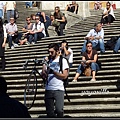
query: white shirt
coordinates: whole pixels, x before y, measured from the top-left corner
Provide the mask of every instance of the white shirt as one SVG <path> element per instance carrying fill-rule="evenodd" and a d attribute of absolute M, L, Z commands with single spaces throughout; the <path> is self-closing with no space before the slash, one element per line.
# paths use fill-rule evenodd
<path fill-rule="evenodd" d="M 66 56 L 65 53 L 62 55 L 68 59 L 69 63 L 73 63 L 73 52 L 71 48 L 68 48 L 68 50 L 70 53 L 70 54 Z"/>
<path fill-rule="evenodd" d="M 59 78 L 58 78 L 53 74 L 48 74 L 48 78 L 46 86 L 46 90 L 60 90 L 64 91 L 64 89 L 63 80 Z M 57 72 L 59 72 L 60 68 L 59 62 L 59 58 L 60 56 L 57 57 L 57 58 L 50 63 L 50 68 Z M 62 70 L 68 69 L 69 67 L 67 60 L 64 58 L 63 57 L 62 66 Z"/>
<path fill-rule="evenodd" d="M 41 30 L 39 29 L 43 28 L 42 32 L 44 35 L 45 36 L 46 36 L 44 23 L 42 23 L 39 21 L 37 25 L 37 30 Z M 36 28 L 36 23 L 34 23 L 33 26 L 32 30 L 33 32 Z"/>
<path fill-rule="evenodd" d="M 110 9 L 111 9 L 109 13 L 111 15 L 115 18 L 114 11 L 113 12 L 113 7 L 111 5 Z M 106 8 L 105 7 L 103 14 L 104 13 L 108 10 Z"/>
<path fill-rule="evenodd" d="M 6 4 L 6 10 L 14 10 L 15 9 L 14 6 L 16 3 L 15 1 L 7 1 Z"/>
<path fill-rule="evenodd" d="M 95 29 L 91 29 L 87 35 L 86 37 L 88 37 L 92 36 L 97 37 L 101 36 L 103 40 L 104 38 L 104 31 L 102 27 L 101 31 L 97 32 L 96 33 Z M 98 39 L 94 39 L 93 42 L 98 43 Z"/>
<path fill-rule="evenodd" d="M 3 25 L 4 35 L 5 38 L 7 38 L 7 34 L 5 25 Z"/>

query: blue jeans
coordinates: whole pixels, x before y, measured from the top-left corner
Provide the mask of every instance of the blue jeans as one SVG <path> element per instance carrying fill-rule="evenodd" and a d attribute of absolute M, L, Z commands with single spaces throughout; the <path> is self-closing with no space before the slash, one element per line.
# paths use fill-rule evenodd
<path fill-rule="evenodd" d="M 31 7 L 32 7 L 32 2 L 25 2 L 26 8 Z"/>
<path fill-rule="evenodd" d="M 99 39 L 98 42 L 98 43 L 93 42 L 94 41 L 90 40 L 92 43 L 92 46 L 95 47 L 97 46 L 97 44 L 101 45 L 100 46 L 100 51 L 104 53 L 105 51 L 104 44 L 104 40 L 103 39 Z M 87 39 L 86 41 L 85 39 L 84 44 L 82 48 L 82 52 L 81 50 L 82 53 L 86 51 L 86 47 Z"/>
<path fill-rule="evenodd" d="M 10 17 L 13 17 L 14 19 L 14 10 L 7 10 L 7 21 L 10 22 Z"/>
<path fill-rule="evenodd" d="M 100 69 L 98 64 L 96 63 L 91 63 L 90 67 L 91 65 L 91 70 L 93 71 L 97 71 L 96 72 Z M 80 64 L 77 70 L 75 71 L 80 74 L 84 72 L 84 70 L 85 70 L 83 65 Z"/>
<path fill-rule="evenodd" d="M 119 38 L 116 43 L 114 49 L 115 53 L 116 51 L 117 53 L 120 48 L 120 38 Z"/>
<path fill-rule="evenodd" d="M 29 37 L 29 40 L 28 40 L 31 44 L 32 40 L 33 42 L 37 43 L 37 39 L 40 39 L 44 37 L 44 34 L 41 32 L 33 34 L 32 33 Z"/>
<path fill-rule="evenodd" d="M 18 44 L 20 39 L 21 39 L 22 35 L 22 33 L 18 33 L 17 35 L 13 36 L 9 35 L 8 33 L 7 38 L 9 45 L 10 49 L 13 45 L 12 41 L 14 41 L 14 43 Z"/>
<path fill-rule="evenodd" d="M 47 117 L 52 118 L 52 117 L 56 117 L 62 118 L 64 115 L 64 109 L 63 111 L 64 103 L 64 91 L 56 90 L 46 90 L 45 93 L 45 103 L 46 109 Z M 57 113 L 57 116 L 56 115 Z"/>
<path fill-rule="evenodd" d="M 0 10 L 0 15 L 1 19 L 3 15 L 4 17 L 3 13 L 3 10 L 1 8 Z"/>

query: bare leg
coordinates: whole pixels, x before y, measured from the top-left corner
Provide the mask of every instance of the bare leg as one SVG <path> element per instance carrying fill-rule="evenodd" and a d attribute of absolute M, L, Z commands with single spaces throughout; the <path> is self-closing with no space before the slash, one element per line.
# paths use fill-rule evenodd
<path fill-rule="evenodd" d="M 80 74 L 78 73 L 76 73 L 76 74 L 73 81 L 76 82 L 77 82 L 77 80 Z"/>
<path fill-rule="evenodd" d="M 96 81 L 95 76 L 96 72 L 94 71 L 92 71 L 92 78 L 95 82 Z"/>

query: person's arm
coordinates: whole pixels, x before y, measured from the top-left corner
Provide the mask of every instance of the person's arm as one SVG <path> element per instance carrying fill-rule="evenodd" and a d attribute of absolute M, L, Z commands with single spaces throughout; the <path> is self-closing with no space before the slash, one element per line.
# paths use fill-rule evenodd
<path fill-rule="evenodd" d="M 44 21 L 44 22 L 48 21 L 46 20 L 46 16 L 44 12 L 41 12 L 42 17 L 43 15 Z"/>
<path fill-rule="evenodd" d="M 90 40 L 90 38 L 92 34 L 92 30 L 90 30 L 84 39 L 86 40 Z"/>
<path fill-rule="evenodd" d="M 62 16 L 62 19 L 56 19 L 56 21 L 61 22 L 65 22 L 65 18 L 63 14 L 63 13 L 60 12 L 60 16 Z"/>
<path fill-rule="evenodd" d="M 76 14 L 76 13 L 78 6 L 79 5 L 75 4 L 75 9 L 74 13 Z"/>
<path fill-rule="evenodd" d="M 53 71 L 53 74 L 58 78 L 62 79 L 66 79 L 68 76 L 69 66 L 67 60 L 63 58 L 62 65 L 63 63 L 62 67 L 63 65 L 63 72 L 61 73 Z"/>
<path fill-rule="evenodd" d="M 96 62 L 98 57 L 98 55 L 96 53 L 94 56 L 94 60 L 87 60 L 86 63 L 89 64 L 93 62 Z"/>
<path fill-rule="evenodd" d="M 3 26 L 4 32 L 4 43 L 3 41 L 2 47 L 5 47 L 6 42 L 7 38 L 7 34 L 5 26 Z"/>

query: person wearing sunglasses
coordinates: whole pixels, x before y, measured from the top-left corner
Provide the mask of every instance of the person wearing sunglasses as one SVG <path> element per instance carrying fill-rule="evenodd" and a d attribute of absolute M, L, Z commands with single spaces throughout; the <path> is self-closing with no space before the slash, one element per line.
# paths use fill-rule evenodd
<path fill-rule="evenodd" d="M 91 29 L 87 35 L 84 39 L 85 39 L 81 52 L 82 53 L 86 51 L 86 44 L 87 40 L 89 40 L 93 43 L 92 44 L 93 49 L 99 50 L 100 48 L 100 52 L 101 54 L 105 53 L 104 40 L 104 31 L 100 22 L 94 24 L 95 28 Z"/>
<path fill-rule="evenodd" d="M 20 44 L 23 45 L 24 43 L 29 44 L 30 42 L 29 43 L 30 39 L 29 41 L 30 36 L 29 38 L 30 34 L 31 33 L 29 33 L 31 29 L 32 31 L 33 23 L 31 22 L 31 18 L 30 17 L 26 17 L 26 22 L 23 28 L 22 29 L 23 33 L 24 31 L 23 37 L 24 35 L 24 39 L 23 40 L 19 40 Z"/>
<path fill-rule="evenodd" d="M 102 25 L 106 24 L 110 25 L 114 20 L 115 22 L 115 17 L 114 13 L 113 8 L 110 2 L 107 2 L 106 4 L 106 8 L 104 9 L 103 14 L 101 18 L 101 23 Z"/>
<path fill-rule="evenodd" d="M 82 53 L 82 61 L 77 70 L 74 78 L 73 82 L 77 82 L 77 80 L 81 73 L 82 74 L 84 72 L 85 68 L 85 66 L 91 65 L 90 66 L 92 73 L 92 77 L 91 81 L 96 81 L 96 77 L 95 79 L 96 75 L 95 77 L 97 71 L 101 68 L 100 67 L 98 63 L 98 56 L 97 51 L 92 49 L 92 42 L 88 40 L 86 43 L 86 51 Z M 82 62 L 85 61 L 87 62 Z"/>
<path fill-rule="evenodd" d="M 31 30 L 28 32 L 32 35 L 28 36 L 30 37 L 29 42 L 33 44 L 37 43 L 37 40 L 42 38 L 45 37 L 46 37 L 45 29 L 44 22 L 43 24 L 40 20 L 40 17 L 36 15 L 35 18 L 35 23 L 33 25 L 32 30 Z"/>

